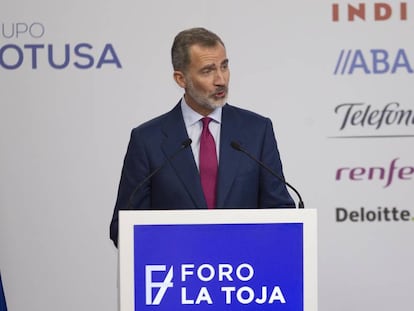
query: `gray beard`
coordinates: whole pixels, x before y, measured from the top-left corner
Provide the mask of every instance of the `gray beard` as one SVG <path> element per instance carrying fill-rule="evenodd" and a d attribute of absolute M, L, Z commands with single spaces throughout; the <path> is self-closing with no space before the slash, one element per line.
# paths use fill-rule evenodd
<path fill-rule="evenodd" d="M 226 96 L 223 98 L 219 100 L 215 100 L 206 96 L 200 95 L 195 89 L 192 83 L 191 79 L 189 79 L 189 80 L 186 91 L 194 100 L 196 103 L 202 107 L 206 108 L 210 110 L 214 110 L 218 108 L 223 107 L 227 100 L 228 88 L 226 91 Z"/>

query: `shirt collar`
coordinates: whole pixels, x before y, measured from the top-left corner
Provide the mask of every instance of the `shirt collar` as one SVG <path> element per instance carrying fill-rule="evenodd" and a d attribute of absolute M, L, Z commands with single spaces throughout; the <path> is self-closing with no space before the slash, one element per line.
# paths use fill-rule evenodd
<path fill-rule="evenodd" d="M 184 95 L 181 100 L 181 108 L 184 120 L 186 126 L 190 126 L 196 123 L 205 116 L 200 114 L 195 111 L 186 103 Z M 220 124 L 221 122 L 222 111 L 222 107 L 218 107 L 208 115 L 208 116 L 216 122 Z"/>

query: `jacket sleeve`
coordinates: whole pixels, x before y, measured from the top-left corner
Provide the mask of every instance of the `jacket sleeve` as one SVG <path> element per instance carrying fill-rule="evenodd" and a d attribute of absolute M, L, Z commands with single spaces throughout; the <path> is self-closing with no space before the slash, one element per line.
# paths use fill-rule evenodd
<path fill-rule="evenodd" d="M 131 133 L 131 135 L 124 161 L 119 185 L 117 198 L 110 226 L 110 237 L 116 247 L 118 243 L 118 214 L 119 210 L 136 209 L 148 209 L 151 205 L 150 187 L 149 183 L 143 184 L 138 190 L 137 187 L 149 174 L 150 170 L 150 166 L 146 151 L 144 140 L 140 136 L 140 132 L 139 128 L 135 128 Z"/>
<path fill-rule="evenodd" d="M 260 199 L 260 208 L 294 208 L 295 204 L 288 191 L 284 183 L 264 169 L 261 169 L 260 176 L 260 191 L 259 195 Z M 282 164 L 271 120 L 266 118 L 266 124 L 262 147 L 260 156 L 260 160 L 268 166 L 277 174 L 284 179 Z"/>

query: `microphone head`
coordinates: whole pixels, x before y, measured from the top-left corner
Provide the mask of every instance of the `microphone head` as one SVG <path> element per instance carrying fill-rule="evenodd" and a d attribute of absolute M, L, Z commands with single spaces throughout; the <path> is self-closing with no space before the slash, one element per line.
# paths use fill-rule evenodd
<path fill-rule="evenodd" d="M 183 141 L 181 145 L 182 147 L 183 148 L 187 148 L 190 144 L 191 146 L 192 140 L 189 138 L 187 138 L 187 139 Z"/>
<path fill-rule="evenodd" d="M 239 143 L 234 141 L 231 142 L 231 147 L 239 151 L 242 151 L 242 149 Z"/>

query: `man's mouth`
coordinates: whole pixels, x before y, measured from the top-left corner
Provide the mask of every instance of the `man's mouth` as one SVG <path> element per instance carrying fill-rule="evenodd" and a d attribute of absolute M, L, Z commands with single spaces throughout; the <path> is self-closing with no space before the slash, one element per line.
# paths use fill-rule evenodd
<path fill-rule="evenodd" d="M 221 90 L 216 91 L 213 96 L 216 98 L 224 98 L 226 95 L 226 91 L 225 89 L 221 89 Z"/>

